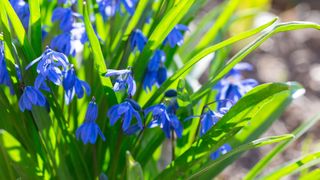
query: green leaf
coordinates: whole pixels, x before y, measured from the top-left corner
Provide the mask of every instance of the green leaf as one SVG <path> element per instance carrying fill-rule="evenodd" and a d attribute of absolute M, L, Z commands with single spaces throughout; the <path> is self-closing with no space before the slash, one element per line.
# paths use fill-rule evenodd
<path fill-rule="evenodd" d="M 31 44 L 37 56 L 40 56 L 42 52 L 42 35 L 41 22 L 41 18 L 40 5 L 39 0 L 31 0 L 33 1 L 29 1 L 30 13 L 29 31 L 28 29 L 29 37 L 30 41 L 31 39 Z"/>
<path fill-rule="evenodd" d="M 18 41 L 21 46 L 23 50 L 23 52 L 26 57 L 28 61 L 27 63 L 31 61 L 36 58 L 36 56 L 32 47 L 27 37 L 26 31 L 25 30 L 19 18 L 12 7 L 9 1 L 7 0 L 0 0 L 0 3 L 3 8 L 1 8 L 1 12 L 0 13 L 6 13 L 11 22 L 13 28 L 17 37 Z"/>
<path fill-rule="evenodd" d="M 318 164 L 320 163 L 320 152 L 316 152 L 316 153 L 309 154 L 299 158 L 297 160 L 284 164 L 277 168 L 273 171 L 267 174 L 269 175 L 262 177 L 262 179 L 268 180 L 279 179 L 289 175 L 293 174 L 302 170 Z"/>
<path fill-rule="evenodd" d="M 320 30 L 320 25 L 318 24 L 313 23 L 309 22 L 305 22 L 293 21 L 294 22 L 281 23 L 274 26 L 272 28 L 265 32 L 259 37 L 254 41 L 245 47 L 232 57 L 225 67 L 214 77 L 213 77 L 206 83 L 196 92 L 191 97 L 194 103 L 195 103 L 208 92 L 211 91 L 212 87 L 222 78 L 237 64 L 241 61 L 249 54 L 259 47 L 261 44 L 274 35 L 280 32 L 284 32 L 294 30 L 309 28 L 312 28 Z"/>
<path fill-rule="evenodd" d="M 247 151 L 260 147 L 267 145 L 276 143 L 287 140 L 292 140 L 294 137 L 294 135 L 290 134 L 286 134 L 284 135 L 267 137 L 252 141 L 252 142 L 242 145 L 234 149 L 221 157 L 220 157 L 215 161 L 210 161 L 210 162 L 206 164 L 206 166 L 197 171 L 189 177 L 187 178 L 190 179 L 196 179 L 210 169 L 215 166 L 219 163 L 228 158 L 239 153 Z"/>
<path fill-rule="evenodd" d="M 132 156 L 129 151 L 126 152 L 127 168 L 127 179 L 130 180 L 142 180 L 144 179 L 142 169 L 139 163 L 135 161 L 133 157 Z"/>
<path fill-rule="evenodd" d="M 286 147 L 300 137 L 307 131 L 317 123 L 320 119 L 320 112 L 319 114 L 315 116 L 309 120 L 302 124 L 291 133 L 296 136 L 295 137 L 294 139 L 287 140 L 279 144 L 271 151 L 266 155 L 248 172 L 244 178 L 245 179 L 253 179 L 262 172 L 267 165 L 271 162 L 271 160 L 286 149 Z"/>
<path fill-rule="evenodd" d="M 225 8 L 213 25 L 211 29 L 203 36 L 198 44 L 195 48 L 194 52 L 196 53 L 198 52 L 209 45 L 212 41 L 214 41 L 220 30 L 227 24 L 237 7 L 240 1 L 241 0 L 230 0 L 225 6 Z"/>
<path fill-rule="evenodd" d="M 99 41 L 91 24 L 88 11 L 89 11 L 89 8 L 87 4 L 85 2 L 84 4 L 84 12 L 83 17 L 84 15 L 84 20 L 86 31 L 91 47 L 92 52 L 94 57 L 94 61 L 95 67 L 96 67 L 99 74 L 107 72 L 107 67 L 105 63 L 103 55 Z M 112 84 L 110 78 L 101 78 L 101 83 L 106 86 L 111 87 L 112 87 Z"/>
<path fill-rule="evenodd" d="M 320 168 L 319 168 L 317 169 L 316 169 L 300 177 L 299 176 L 299 180 L 307 180 L 316 179 L 320 177 Z"/>
<path fill-rule="evenodd" d="M 202 60 L 202 58 L 206 56 L 211 53 L 215 52 L 215 51 L 224 47 L 232 44 L 239 41 L 250 37 L 260 32 L 273 24 L 277 19 L 273 19 L 273 20 L 257 28 L 240 34 L 230 38 L 226 40 L 208 48 L 207 48 L 200 52 L 196 55 L 181 68 L 163 83 L 151 97 L 144 106 L 144 107 L 148 107 L 149 106 L 158 99 L 159 99 L 163 96 L 158 96 L 164 93 L 170 85 L 174 83 L 177 79 L 182 77 L 186 75 L 186 72 L 192 68 L 195 64 Z"/>
<path fill-rule="evenodd" d="M 168 166 L 158 177 L 165 178 L 173 175 L 177 175 L 182 177 L 186 176 L 190 173 L 197 171 L 197 169 L 201 168 L 201 164 L 206 162 L 208 160 L 210 153 L 214 151 L 229 140 L 233 138 L 240 130 L 242 130 L 250 124 L 260 118 L 257 114 L 261 111 L 263 112 L 268 105 L 272 105 L 273 99 L 277 100 L 277 98 L 290 99 L 296 90 L 295 84 L 289 83 L 272 83 L 270 84 L 263 84 L 253 89 L 237 102 L 218 122 L 218 123 L 203 136 L 194 143 L 191 147 Z"/>

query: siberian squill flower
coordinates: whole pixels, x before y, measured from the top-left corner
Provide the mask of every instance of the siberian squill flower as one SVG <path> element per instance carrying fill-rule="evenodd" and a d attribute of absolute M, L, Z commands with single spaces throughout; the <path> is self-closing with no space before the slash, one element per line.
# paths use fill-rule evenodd
<path fill-rule="evenodd" d="M 73 99 L 75 94 L 76 94 L 78 98 L 82 98 L 84 94 L 84 91 L 86 91 L 87 95 L 90 95 L 91 91 L 90 87 L 88 83 L 79 79 L 78 78 L 72 65 L 71 68 L 64 73 L 63 84 L 63 86 L 65 90 L 65 96 L 66 104 L 69 104 L 72 100 Z"/>
<path fill-rule="evenodd" d="M 158 87 L 159 86 L 167 79 L 167 71 L 165 66 L 164 65 L 165 59 L 166 61 L 165 53 L 161 50 L 156 50 L 153 56 L 150 60 L 147 68 L 147 72 L 144 79 L 143 83 L 143 87 L 147 92 L 148 88 L 150 91 L 155 83 Z"/>
<path fill-rule="evenodd" d="M 105 141 L 105 137 L 101 131 L 99 127 L 95 122 L 98 116 L 98 108 L 95 101 L 95 98 L 92 98 L 92 99 L 88 106 L 85 117 L 85 121 L 83 123 L 76 131 L 76 136 L 78 140 L 80 139 L 82 140 L 84 144 L 85 144 L 89 143 L 94 144 L 96 141 L 99 134 L 103 141 Z"/>
<path fill-rule="evenodd" d="M 12 6 L 22 23 L 25 29 L 29 28 L 28 27 L 30 15 L 29 5 L 23 0 L 10 0 L 10 2 Z"/>
<path fill-rule="evenodd" d="M 114 91 L 119 91 L 128 88 L 128 93 L 131 97 L 132 96 L 135 94 L 136 90 L 136 84 L 132 76 L 132 71 L 129 69 L 122 70 L 118 70 L 108 69 L 106 74 L 105 77 L 117 76 L 116 77 L 116 78 L 113 88 Z"/>
<path fill-rule="evenodd" d="M 210 158 L 213 160 L 215 160 L 220 157 L 220 156 L 225 154 L 232 150 L 232 147 L 228 144 L 227 143 L 218 148 L 218 150 L 214 152 L 210 155 Z"/>
<path fill-rule="evenodd" d="M 170 106 L 166 106 L 164 103 L 160 103 L 162 104 L 155 105 L 148 108 L 144 110 L 145 115 L 152 113 L 152 120 L 148 125 L 149 128 L 157 127 L 158 126 L 162 129 L 165 134 L 166 137 L 169 138 L 171 137 L 171 130 L 174 130 L 178 138 L 181 138 L 182 136 L 183 127 L 181 123 L 176 116 L 173 111 L 174 108 Z"/>
<path fill-rule="evenodd" d="M 245 70 L 252 70 L 252 66 L 250 64 L 246 63 L 240 63 L 234 67 L 229 73 L 227 76 L 222 79 L 221 80 L 221 81 L 213 88 L 218 90 L 218 94 L 216 95 L 216 99 L 219 100 L 230 100 L 228 101 L 219 101 L 218 104 L 218 109 L 222 108 L 224 107 L 229 108 L 232 106 L 231 102 L 235 103 L 244 95 L 254 87 L 258 85 L 257 81 L 253 79 L 243 79 L 241 72 Z"/>
<path fill-rule="evenodd" d="M 134 30 L 130 36 L 130 44 L 132 51 L 137 47 L 137 49 L 141 52 L 142 52 L 144 47 L 147 42 L 147 39 L 139 29 L 135 29 L 137 30 Z"/>
<path fill-rule="evenodd" d="M 132 16 L 135 10 L 135 6 L 137 2 L 137 0 L 97 0 L 98 5 L 100 13 L 101 13 L 105 21 L 106 20 L 110 17 L 114 16 L 117 12 L 121 10 L 121 5 L 122 3 L 126 10 Z"/>
<path fill-rule="evenodd" d="M 83 17 L 79 14 L 75 12 L 73 12 L 71 8 L 63 8 L 59 7 L 55 9 L 54 10 L 52 14 L 52 22 L 59 21 L 60 21 L 60 29 L 63 31 L 69 31 L 74 28 L 75 23 L 77 18 L 81 18 Z"/>
<path fill-rule="evenodd" d="M 5 58 L 4 50 L 4 46 L 2 41 L 0 41 L 0 84 L 2 84 L 8 86 L 10 89 L 10 93 L 13 94 L 14 94 L 14 92 L 12 84 L 9 73 L 7 69 Z"/>
<path fill-rule="evenodd" d="M 176 45 L 180 46 L 182 45 L 184 41 L 183 34 L 182 35 L 181 31 L 185 31 L 189 30 L 187 26 L 181 24 L 177 24 L 179 25 L 176 25 L 166 38 L 163 43 L 165 44 L 168 43 L 172 48 L 176 46 Z"/>
<path fill-rule="evenodd" d="M 122 119 L 122 127 L 123 131 L 127 134 L 133 134 L 138 131 L 144 128 L 143 127 L 143 126 L 141 118 L 139 112 L 141 109 L 140 107 L 136 102 L 131 99 L 126 99 L 123 103 L 116 105 L 112 106 L 109 110 L 107 114 L 110 120 L 110 124 L 113 125 L 120 119 Z M 134 116 L 136 120 L 136 123 L 133 123 L 132 119 L 133 119 Z"/>
<path fill-rule="evenodd" d="M 31 86 L 26 86 L 24 89 L 23 93 L 20 98 L 19 101 L 19 107 L 22 112 L 26 111 L 25 110 L 25 109 L 30 110 L 32 110 L 33 105 L 41 106 L 45 106 L 46 104 L 46 100 L 43 94 L 37 89 Z"/>
<path fill-rule="evenodd" d="M 73 4 L 74 4 L 78 1 L 76 0 L 58 0 L 58 3 L 61 4 L 70 4 L 68 3 Z"/>
<path fill-rule="evenodd" d="M 59 35 L 53 38 L 51 41 L 50 47 L 57 50 L 58 51 L 63 53 L 68 56 L 70 55 L 74 57 L 75 56 L 77 52 L 79 52 L 83 49 L 83 45 L 86 41 L 86 33 L 85 28 L 83 23 L 74 23 L 72 29 L 69 30 L 71 31 L 66 31 Z"/>
<path fill-rule="evenodd" d="M 51 81 L 55 84 L 60 86 L 62 82 L 63 72 L 66 71 L 70 64 L 66 56 L 62 53 L 57 52 L 47 47 L 45 51 L 41 56 L 34 60 L 24 69 L 28 69 L 36 63 L 38 63 L 37 67 L 37 71 L 38 75 L 35 81 L 35 88 L 39 89 L 45 81 L 47 79 Z"/>

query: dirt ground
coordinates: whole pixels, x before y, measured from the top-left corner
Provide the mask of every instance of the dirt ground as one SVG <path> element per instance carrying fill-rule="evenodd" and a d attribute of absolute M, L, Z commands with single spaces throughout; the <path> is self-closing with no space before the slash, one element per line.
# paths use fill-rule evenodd
<path fill-rule="evenodd" d="M 262 136 L 273 135 L 278 135 L 291 132 L 300 124 L 316 114 L 320 111 L 320 32 L 315 30 L 308 29 L 278 34 L 263 44 L 259 49 L 245 59 L 255 65 L 255 71 L 253 74 L 260 83 L 271 82 L 298 81 L 306 88 L 306 95 L 295 100 L 281 117 L 280 120 L 275 122 L 270 129 Z M 279 17 L 281 21 L 302 20 L 320 23 L 320 0 L 274 0 L 270 12 Z M 286 151 L 276 158 L 269 167 L 275 167 L 283 163 L 294 159 L 308 152 L 313 152 L 320 149 L 320 143 L 319 139 L 320 135 L 320 121 L 310 130 L 289 147 Z M 274 146 L 268 146 L 247 153 L 233 165 L 225 170 L 219 179 L 241 179 L 248 170 Z M 297 179 L 298 175 L 285 178 L 287 179 Z M 272 169 L 268 168 L 269 172 Z"/>

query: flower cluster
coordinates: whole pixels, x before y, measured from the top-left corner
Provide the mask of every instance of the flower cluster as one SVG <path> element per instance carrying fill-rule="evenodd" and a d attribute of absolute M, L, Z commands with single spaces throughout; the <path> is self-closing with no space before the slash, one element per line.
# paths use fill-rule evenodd
<path fill-rule="evenodd" d="M 121 11 L 121 5 L 123 5 L 128 13 L 131 15 L 134 13 L 136 4 L 138 0 L 97 0 L 98 5 L 99 7 L 99 11 L 102 15 L 105 20 L 106 20 L 110 17 L 114 16 L 117 12 Z"/>
<path fill-rule="evenodd" d="M 22 23 L 25 29 L 28 29 L 28 27 L 30 15 L 29 5 L 23 0 L 10 0 L 10 2 L 12 6 Z"/>
<path fill-rule="evenodd" d="M 51 91 L 47 83 L 49 81 L 59 86 L 62 84 L 65 90 L 66 103 L 69 104 L 74 97 L 75 93 L 79 98 L 82 98 L 85 90 L 88 95 L 90 94 L 90 86 L 85 82 L 78 79 L 76 75 L 72 64 L 70 64 L 66 56 L 62 53 L 57 52 L 47 47 L 44 53 L 39 57 L 31 62 L 26 68 L 26 71 L 35 64 L 37 63 L 37 70 L 38 76 L 37 76 L 34 84 L 34 88 L 38 90 L 41 89 L 48 91 Z M 41 106 L 43 104 L 35 104 Z M 30 110 L 32 109 L 27 109 Z"/>
<path fill-rule="evenodd" d="M 83 45 L 87 40 L 84 24 L 81 22 L 77 22 L 77 19 L 82 19 L 82 16 L 80 14 L 73 12 L 71 8 L 65 8 L 57 7 L 53 12 L 52 16 L 52 20 L 53 22 L 58 21 L 60 21 L 60 26 L 59 26 L 63 33 L 53 38 L 50 45 L 53 48 L 67 55 L 75 56 L 77 52 L 81 51 L 83 47 Z"/>

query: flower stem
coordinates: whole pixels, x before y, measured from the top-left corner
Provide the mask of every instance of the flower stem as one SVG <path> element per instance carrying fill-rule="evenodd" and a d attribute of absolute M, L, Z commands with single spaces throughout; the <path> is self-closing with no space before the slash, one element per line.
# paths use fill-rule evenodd
<path fill-rule="evenodd" d="M 176 160 L 175 159 L 175 143 L 174 132 L 175 131 L 171 130 L 171 140 L 172 154 L 172 161 Z"/>

